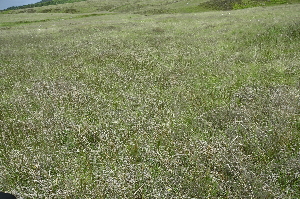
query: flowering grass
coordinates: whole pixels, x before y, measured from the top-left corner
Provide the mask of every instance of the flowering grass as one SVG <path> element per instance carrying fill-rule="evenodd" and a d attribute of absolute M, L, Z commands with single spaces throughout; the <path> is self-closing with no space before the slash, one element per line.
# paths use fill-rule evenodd
<path fill-rule="evenodd" d="M 299 186 L 300 136 L 300 83 L 299 56 L 300 33 L 299 4 L 273 7 L 228 11 L 182 14 L 170 14 L 146 16 L 137 14 L 105 14 L 101 15 L 61 14 L 2 14 L 0 20 L 0 89 L 1 93 L 0 104 L 0 190 L 10 192 L 21 198 L 296 198 L 300 197 Z"/>

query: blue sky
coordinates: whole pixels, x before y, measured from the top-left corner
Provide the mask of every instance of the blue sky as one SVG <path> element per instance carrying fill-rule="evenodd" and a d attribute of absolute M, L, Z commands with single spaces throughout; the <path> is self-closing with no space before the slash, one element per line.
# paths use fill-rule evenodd
<path fill-rule="evenodd" d="M 39 2 L 42 0 L 0 0 L 0 10 L 2 10 L 12 6 L 18 6 L 30 4 Z"/>

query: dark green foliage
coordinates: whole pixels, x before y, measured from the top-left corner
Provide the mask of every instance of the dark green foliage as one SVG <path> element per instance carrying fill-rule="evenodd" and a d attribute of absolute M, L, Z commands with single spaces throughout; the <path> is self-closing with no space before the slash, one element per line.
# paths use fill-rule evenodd
<path fill-rule="evenodd" d="M 218 10 L 224 10 L 241 9 L 254 7 L 261 6 L 269 6 L 282 4 L 291 3 L 293 3 L 289 0 L 209 0 L 199 5 L 200 7 L 204 7 L 209 9 Z"/>
<path fill-rule="evenodd" d="M 241 9 L 253 7 L 262 6 L 270 6 L 274 5 L 285 4 L 291 2 L 288 0 L 242 0 L 242 2 L 235 4 L 233 8 L 236 9 Z"/>
<path fill-rule="evenodd" d="M 242 2 L 242 0 L 209 0 L 209 1 L 202 3 L 199 5 L 210 9 L 217 10 L 232 10 L 234 8 L 235 4 L 238 4 Z"/>
<path fill-rule="evenodd" d="M 80 12 L 78 10 L 71 8 L 68 9 L 67 10 L 66 8 L 65 13 L 72 13 L 72 14 Z"/>

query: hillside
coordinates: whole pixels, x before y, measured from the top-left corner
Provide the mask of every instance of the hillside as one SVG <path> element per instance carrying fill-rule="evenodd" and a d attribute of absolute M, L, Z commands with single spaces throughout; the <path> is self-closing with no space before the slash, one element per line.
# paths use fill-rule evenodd
<path fill-rule="evenodd" d="M 104 12 L 102 11 L 110 12 L 144 14 L 183 13 L 200 12 L 212 10 L 226 10 L 239 9 L 260 6 L 270 6 L 274 5 L 298 3 L 300 2 L 300 0 L 174 0 L 150 0 L 128 0 L 124 1 L 116 0 L 107 1 L 101 0 L 53 0 L 51 1 L 45 0 L 34 4 L 10 8 L 6 11 L 2 11 L 2 13 L 74 13 L 81 13 Z"/>
<path fill-rule="evenodd" d="M 42 6 L 41 5 L 53 4 L 53 1 L 35 4 L 21 7 L 17 10 L 5 12 L 8 13 L 33 12 L 41 12 L 43 13 L 48 12 L 57 13 L 61 12 L 84 13 L 99 12 L 103 11 L 116 12 L 123 12 L 145 13 L 154 14 L 170 12 L 179 12 L 177 9 L 191 10 L 200 9 L 199 4 L 204 0 L 193 0 L 188 2 L 185 0 L 170 1 L 160 0 L 153 0 L 149 1 L 141 0 L 129 0 L 125 1 L 115 0 L 110 1 L 92 0 L 83 1 L 81 0 L 76 0 L 77 2 L 70 4 L 61 4 L 65 2 L 75 1 L 73 0 L 60 0 L 58 5 Z"/>
<path fill-rule="evenodd" d="M 5 11 L 0 14 L 0 182 L 0 191 L 10 192 L 22 199 L 41 198 L 146 198 L 300 198 L 300 132 L 300 4 L 287 4 L 226 11 L 213 11 L 209 8 L 198 6 L 205 1 L 119 0 L 88 0 L 72 3 Z"/>

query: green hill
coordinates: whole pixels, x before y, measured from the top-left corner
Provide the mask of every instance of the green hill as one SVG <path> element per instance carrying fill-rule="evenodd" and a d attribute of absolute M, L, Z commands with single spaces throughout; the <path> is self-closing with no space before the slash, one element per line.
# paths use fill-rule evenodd
<path fill-rule="evenodd" d="M 129 0 L 125 1 L 115 0 L 108 1 L 98 0 L 44 0 L 40 2 L 23 6 L 8 8 L 4 13 L 67 13 L 87 13 L 103 11 L 113 12 L 147 14 L 181 13 L 199 12 L 213 10 L 226 10 L 239 9 L 260 6 L 269 6 L 283 4 L 299 3 L 299 0 L 175 0 L 177 1 L 171 0 L 168 1 L 164 0 Z"/>
<path fill-rule="evenodd" d="M 214 11 L 225 7 L 211 7 L 211 2 L 191 0 L 88 0 L 79 2 L 3 11 L 0 17 L 0 190 L 12 193 L 20 198 L 159 198 L 300 198 L 300 133 L 300 17 L 300 3 L 232 10 Z"/>
<path fill-rule="evenodd" d="M 130 0 L 124 1 L 116 0 L 108 1 L 90 0 L 82 2 L 82 0 L 58 0 L 54 1 L 41 2 L 34 4 L 23 6 L 17 7 L 13 7 L 8 10 L 14 10 L 19 9 L 16 11 L 10 11 L 6 13 L 32 12 L 68 12 L 68 10 L 76 8 L 76 12 L 83 13 L 97 12 L 101 11 L 120 12 L 125 13 L 123 12 L 140 13 L 157 14 L 175 12 L 179 12 L 184 10 L 188 12 L 195 11 L 204 10 L 199 6 L 204 0 L 192 0 L 187 3 L 186 0 L 169 1 L 161 0 L 154 0 L 150 1 L 140 0 Z M 73 1 L 78 3 L 69 4 L 69 3 Z M 48 5 L 54 5 L 52 6 L 44 7 Z"/>
<path fill-rule="evenodd" d="M 46 6 L 53 5 L 69 3 L 79 2 L 82 1 L 86 1 L 84 0 L 41 0 L 41 1 L 36 3 L 20 6 L 13 6 L 6 9 L 7 10 L 16 10 L 30 8 Z"/>

